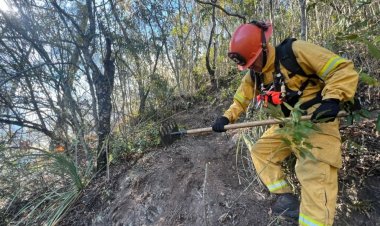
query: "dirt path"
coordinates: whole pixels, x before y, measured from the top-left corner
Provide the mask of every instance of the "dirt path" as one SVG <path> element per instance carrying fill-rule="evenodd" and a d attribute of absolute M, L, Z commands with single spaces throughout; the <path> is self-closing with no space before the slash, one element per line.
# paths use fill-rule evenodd
<path fill-rule="evenodd" d="M 120 164 L 111 168 L 111 182 L 106 182 L 105 177 L 98 178 L 85 192 L 82 198 L 63 221 L 61 225 L 160 225 L 164 226 L 171 225 L 211 225 L 297 225 L 294 223 L 278 219 L 271 215 L 270 206 L 274 199 L 259 181 L 255 180 L 255 173 L 247 163 L 250 156 L 245 153 L 236 154 L 236 145 L 231 138 L 232 134 L 208 134 L 210 135 L 184 137 L 170 146 L 153 150 L 141 158 L 132 166 Z M 365 198 L 372 202 L 372 208 L 363 211 L 359 208 L 348 213 L 343 207 L 339 212 L 335 225 L 376 225 L 379 220 L 379 177 L 376 173 L 370 179 L 371 185 L 357 191 L 359 195 L 367 194 Z M 213 111 L 207 108 L 196 108 L 175 117 L 180 124 L 189 125 L 194 128 L 210 125 L 220 109 Z M 347 188 L 342 188 L 340 194 L 340 204 L 345 200 Z"/>
<path fill-rule="evenodd" d="M 223 223 L 230 225 L 254 225 L 268 223 L 268 201 L 263 199 L 262 195 L 258 196 L 251 192 L 243 192 L 246 185 L 240 184 L 236 172 L 234 151 L 233 147 L 222 136 L 214 137 L 206 136 L 195 138 L 186 138 L 174 144 L 169 148 L 158 152 L 152 152 L 142 159 L 140 163 L 131 169 L 126 175 L 121 178 L 120 186 L 122 192 L 118 193 L 109 214 L 110 219 L 113 225 L 216 225 Z M 99 222 L 101 225 L 106 222 Z"/>

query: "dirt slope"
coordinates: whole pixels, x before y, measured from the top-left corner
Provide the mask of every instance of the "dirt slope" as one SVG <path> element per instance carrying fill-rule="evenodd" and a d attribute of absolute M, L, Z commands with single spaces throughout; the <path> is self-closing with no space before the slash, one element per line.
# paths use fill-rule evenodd
<path fill-rule="evenodd" d="M 270 206 L 276 197 L 269 194 L 261 183 L 255 179 L 255 174 L 250 165 L 244 163 L 244 159 L 250 159 L 246 152 L 236 155 L 236 144 L 232 141 L 233 133 L 225 134 L 212 134 L 201 136 L 190 136 L 184 137 L 168 147 L 158 148 L 153 150 L 141 158 L 134 164 L 121 163 L 111 168 L 111 178 L 108 183 L 105 176 L 97 178 L 85 191 L 82 197 L 66 216 L 61 225 L 180 225 L 296 225 L 296 223 L 287 220 L 279 219 L 271 215 Z M 366 177 L 355 188 L 341 187 L 340 192 L 338 213 L 335 225 L 376 225 L 380 222 L 379 211 L 380 189 L 379 172 L 377 171 Z M 202 127 L 210 125 L 223 106 L 214 109 L 203 107 L 194 107 L 188 111 L 179 114 L 174 118 L 181 124 L 193 128 Z M 364 199 L 369 206 L 353 208 L 346 203 L 353 202 L 348 196 L 355 192 L 355 196 L 359 201 Z M 345 177 L 346 180 L 356 180 L 353 178 Z"/>
<path fill-rule="evenodd" d="M 210 142 L 211 136 L 205 136 L 196 140 L 190 139 L 175 144 L 168 149 L 157 152 L 153 152 L 143 158 L 141 164 L 133 168 L 122 179 L 121 190 L 126 192 L 117 195 L 109 214 L 110 219 L 114 225 L 146 225 L 150 224 L 159 225 L 216 225 L 220 222 L 228 222 L 232 225 L 238 224 L 249 225 L 268 221 L 267 208 L 268 202 L 250 193 L 245 193 L 238 202 L 233 202 L 244 190 L 244 185 L 239 185 L 234 164 L 234 149 L 221 137 L 215 138 Z M 189 142 L 197 146 L 188 146 Z M 245 217 L 249 213 L 250 217 Z"/>

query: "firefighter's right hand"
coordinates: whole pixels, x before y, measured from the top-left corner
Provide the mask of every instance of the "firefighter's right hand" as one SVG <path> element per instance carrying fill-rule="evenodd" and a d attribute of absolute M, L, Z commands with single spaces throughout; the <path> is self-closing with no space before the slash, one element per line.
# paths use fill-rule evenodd
<path fill-rule="evenodd" d="M 217 118 L 215 122 L 212 126 L 212 130 L 215 132 L 226 132 L 226 130 L 224 128 L 225 125 L 229 124 L 229 119 L 223 116 L 222 116 L 218 118 Z"/>

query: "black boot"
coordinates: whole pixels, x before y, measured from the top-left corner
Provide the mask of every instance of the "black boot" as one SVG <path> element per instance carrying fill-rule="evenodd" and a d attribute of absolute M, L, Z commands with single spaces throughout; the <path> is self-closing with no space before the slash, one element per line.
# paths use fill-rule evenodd
<path fill-rule="evenodd" d="M 275 202 L 272 206 L 272 209 L 273 213 L 287 217 L 289 217 L 293 219 L 298 220 L 299 214 L 299 209 L 300 203 L 297 197 L 293 194 L 289 193 L 284 193 L 286 194 L 280 194 Z"/>

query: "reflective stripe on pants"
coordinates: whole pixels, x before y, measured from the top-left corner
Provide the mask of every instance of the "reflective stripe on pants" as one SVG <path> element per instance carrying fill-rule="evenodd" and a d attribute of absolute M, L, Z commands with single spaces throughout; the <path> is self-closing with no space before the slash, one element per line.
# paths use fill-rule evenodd
<path fill-rule="evenodd" d="M 299 225 L 304 226 L 325 226 L 322 223 L 318 222 L 307 216 L 303 214 L 300 214 L 299 219 Z"/>

